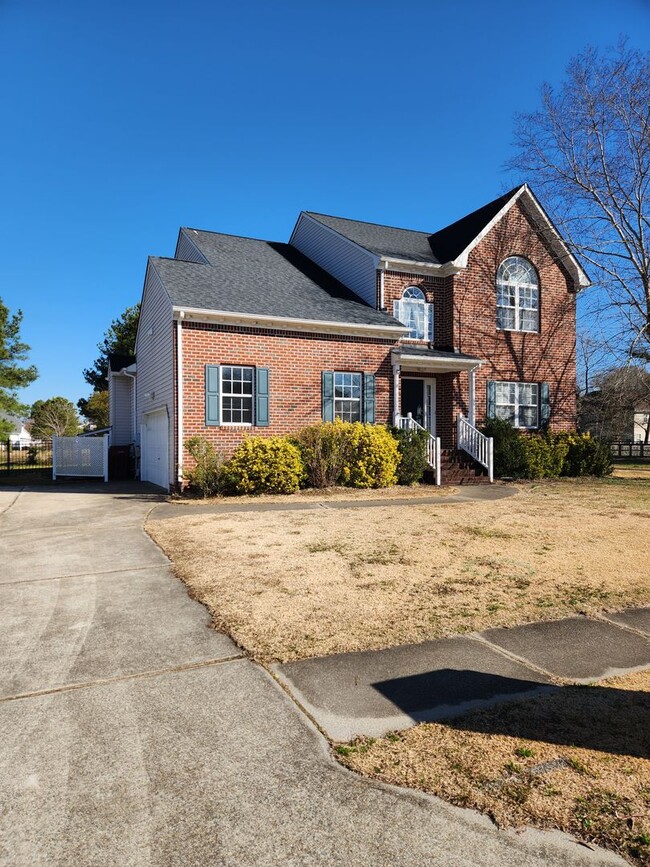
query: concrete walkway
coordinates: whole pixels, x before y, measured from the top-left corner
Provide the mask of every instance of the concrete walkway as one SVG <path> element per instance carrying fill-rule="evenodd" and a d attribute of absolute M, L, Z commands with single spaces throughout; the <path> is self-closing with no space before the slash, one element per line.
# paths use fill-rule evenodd
<path fill-rule="evenodd" d="M 468 485 L 458 488 L 455 493 L 440 493 L 428 496 L 379 496 L 371 498 L 363 497 L 348 500 L 313 496 L 302 498 L 296 495 L 275 500 L 262 498 L 258 500 L 234 501 L 228 498 L 206 503 L 199 501 L 187 501 L 182 503 L 166 502 L 156 508 L 155 520 L 186 516 L 193 514 L 212 514 L 267 511 L 310 511 L 324 509 L 381 508 L 404 506 L 441 505 L 474 502 L 496 501 L 516 495 L 519 491 L 513 486 L 497 484 L 495 485 Z"/>
<path fill-rule="evenodd" d="M 243 865 L 438 865 L 446 867 L 623 864 L 615 855 L 585 849 L 559 833 L 498 831 L 485 817 L 449 806 L 434 798 L 360 779 L 334 763 L 326 742 L 277 682 L 263 669 L 239 655 L 229 639 L 209 628 L 206 612 L 172 575 L 168 561 L 142 531 L 142 522 L 157 498 L 151 490 L 115 486 L 69 487 L 32 492 L 0 492 L 0 856 L 0 864 L 13 867 L 113 865 Z"/>
<path fill-rule="evenodd" d="M 512 628 L 504 628 L 379 651 L 348 653 L 304 660 L 273 667 L 278 677 L 333 741 L 347 741 L 361 735 L 379 737 L 392 730 L 408 728 L 416 722 L 440 720 L 505 701 L 530 697 L 559 687 L 552 684 L 582 684 L 613 676 L 650 668 L 650 608 L 638 608 L 615 614 L 608 620 L 579 617 Z"/>

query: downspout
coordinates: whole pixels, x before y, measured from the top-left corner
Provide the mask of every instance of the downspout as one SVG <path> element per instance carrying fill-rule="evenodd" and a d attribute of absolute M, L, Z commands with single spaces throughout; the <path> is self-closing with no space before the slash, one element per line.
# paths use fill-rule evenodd
<path fill-rule="evenodd" d="M 176 328 L 177 338 L 176 342 L 177 362 L 177 435 L 178 439 L 177 446 L 177 482 L 182 485 L 183 477 L 183 369 L 182 346 L 182 321 L 185 316 L 184 311 L 180 311 L 179 317 L 176 321 L 177 330 Z"/>
<path fill-rule="evenodd" d="M 379 309 L 383 311 L 385 304 L 384 299 L 385 295 L 384 294 L 384 281 L 385 271 L 383 268 L 380 272 L 380 292 L 379 305 Z"/>

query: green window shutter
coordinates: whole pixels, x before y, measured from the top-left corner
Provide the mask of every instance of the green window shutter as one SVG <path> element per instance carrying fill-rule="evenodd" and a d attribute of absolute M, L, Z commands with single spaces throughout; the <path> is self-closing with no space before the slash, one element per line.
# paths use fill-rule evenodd
<path fill-rule="evenodd" d="M 259 367 L 256 370 L 256 403 L 255 426 L 269 426 L 269 368 Z"/>
<path fill-rule="evenodd" d="M 330 371 L 322 371 L 322 418 L 324 422 L 332 422 L 334 419 L 334 373 Z"/>
<path fill-rule="evenodd" d="M 206 365 L 205 370 L 206 412 L 206 416 L 205 420 L 206 426 L 216 426 L 220 425 L 220 366 L 216 365 Z"/>
<path fill-rule="evenodd" d="M 374 374 L 364 374 L 363 396 L 364 404 L 364 410 L 363 419 L 365 423 L 375 424 L 375 378 Z"/>
<path fill-rule="evenodd" d="M 549 423 L 551 411 L 550 400 L 550 390 L 548 382 L 542 382 L 540 385 L 540 426 L 546 428 Z"/>
<path fill-rule="evenodd" d="M 496 414 L 496 383 L 493 381 L 488 381 L 487 386 L 487 419 L 495 418 Z"/>

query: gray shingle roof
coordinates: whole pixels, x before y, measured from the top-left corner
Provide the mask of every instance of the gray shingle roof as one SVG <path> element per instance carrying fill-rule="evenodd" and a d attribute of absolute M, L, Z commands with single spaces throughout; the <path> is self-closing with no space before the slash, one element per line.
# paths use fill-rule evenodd
<path fill-rule="evenodd" d="M 188 234 L 209 261 L 206 265 L 155 257 L 150 260 L 158 273 L 174 306 L 239 313 L 378 326 L 398 326 L 398 322 L 391 316 L 368 306 L 342 284 L 290 245 L 210 232 L 187 229 Z"/>
<path fill-rule="evenodd" d="M 434 233 L 403 229 L 310 212 L 305 212 L 313 219 L 327 226 L 365 249 L 378 255 L 435 264 L 444 264 L 457 258 L 514 195 L 521 187 L 517 187 L 512 190 L 448 226 Z"/>
<path fill-rule="evenodd" d="M 429 233 L 397 228 L 311 212 L 305 212 L 315 220 L 327 226 L 365 249 L 378 255 L 439 264 L 429 244 Z"/>

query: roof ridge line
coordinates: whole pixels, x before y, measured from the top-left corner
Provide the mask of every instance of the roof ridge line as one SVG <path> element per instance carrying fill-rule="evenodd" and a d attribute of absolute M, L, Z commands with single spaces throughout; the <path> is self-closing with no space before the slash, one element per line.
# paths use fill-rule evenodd
<path fill-rule="evenodd" d="M 428 237 L 431 233 L 427 230 L 420 230 L 396 226 L 364 220 L 360 220 L 351 218 L 341 217 L 331 214 L 326 214 L 318 212 L 308 211 L 304 211 L 305 214 L 312 216 L 330 217 L 334 219 L 350 222 L 390 229 L 396 231 L 401 231 L 414 233 L 424 235 Z"/>
<path fill-rule="evenodd" d="M 274 243 L 289 243 L 280 241 L 270 240 L 266 238 L 260 238 L 232 233 L 212 231 L 214 230 L 199 229 L 191 227 L 181 226 L 180 231 L 186 230 L 195 232 L 226 237 L 237 238 L 244 240 L 249 240 L 267 244 Z"/>

